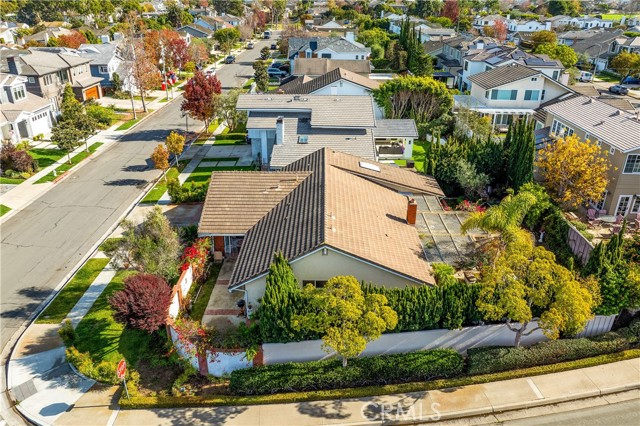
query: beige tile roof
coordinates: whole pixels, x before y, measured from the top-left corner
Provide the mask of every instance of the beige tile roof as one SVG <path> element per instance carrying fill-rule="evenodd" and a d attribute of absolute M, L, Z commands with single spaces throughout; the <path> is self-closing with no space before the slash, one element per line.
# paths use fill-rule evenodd
<path fill-rule="evenodd" d="M 285 197 L 247 232 L 231 278 L 231 286 L 238 286 L 265 273 L 268 269 L 274 252 L 281 251 L 291 261 L 326 245 L 406 277 L 415 282 L 434 283 L 430 267 L 424 257 L 418 232 L 415 227 L 406 223 L 407 198 L 396 191 L 409 191 L 407 185 L 422 186 L 413 193 L 442 194 L 441 188 L 428 185 L 411 171 L 373 162 L 369 163 L 380 168 L 380 172 L 369 171 L 359 166 L 362 159 L 325 148 L 313 153 L 287 166 L 285 170 L 289 172 L 307 171 L 311 174 Z M 377 179 L 372 177 L 373 172 L 380 175 Z"/>
<path fill-rule="evenodd" d="M 311 172 L 270 172 L 225 171 L 221 172 L 213 172 L 198 228 L 199 235 L 243 235 L 307 177 Z"/>
<path fill-rule="evenodd" d="M 295 58 L 293 66 L 293 71 L 294 75 L 313 75 L 317 76 L 322 75 L 336 68 L 343 68 L 355 73 L 366 75 L 371 74 L 371 65 L 369 60 L 344 60 L 321 58 Z"/>

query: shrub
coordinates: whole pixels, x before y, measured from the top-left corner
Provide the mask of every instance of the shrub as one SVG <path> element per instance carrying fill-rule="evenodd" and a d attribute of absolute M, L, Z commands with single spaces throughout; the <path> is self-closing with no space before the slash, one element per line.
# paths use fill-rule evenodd
<path fill-rule="evenodd" d="M 116 119 L 116 115 L 115 111 L 111 108 L 105 107 L 98 105 L 92 105 L 86 107 L 87 115 L 93 119 L 98 123 L 98 127 L 104 129 L 109 127 Z"/>
<path fill-rule="evenodd" d="M 593 338 L 585 338 L 554 340 L 537 344 L 528 348 L 496 347 L 473 348 L 468 350 L 468 375 L 474 375 L 492 373 L 574 360 L 622 351 L 629 348 L 630 342 L 619 332 L 612 332 Z"/>
<path fill-rule="evenodd" d="M 171 289 L 167 283 L 162 277 L 142 273 L 125 278 L 124 289 L 115 293 L 109 301 L 114 311 L 114 319 L 123 324 L 152 333 L 165 323 L 171 299 Z"/>
<path fill-rule="evenodd" d="M 7 143 L 2 145 L 0 152 L 0 168 L 6 171 L 5 174 L 9 177 L 14 177 L 9 175 L 6 173 L 10 170 L 17 172 L 16 178 L 21 173 L 32 173 L 37 167 L 37 162 L 24 150 L 20 150 L 11 143 Z M 24 146 L 24 142 L 18 145 L 20 146 Z"/>
<path fill-rule="evenodd" d="M 61 328 L 57 331 L 67 347 L 72 346 L 74 342 L 76 337 L 75 330 L 70 320 L 68 319 L 63 322 Z"/>
<path fill-rule="evenodd" d="M 29 140 L 25 139 L 16 145 L 16 150 L 21 151 L 26 151 L 30 149 L 31 149 L 31 144 L 30 146 Z M 36 140 L 35 138 L 34 136 L 34 140 Z"/>
<path fill-rule="evenodd" d="M 119 384 L 120 382 L 116 375 L 117 364 L 106 361 L 102 361 L 96 364 L 92 359 L 88 352 L 80 352 L 75 346 L 71 346 L 66 349 L 66 355 L 67 359 L 81 374 L 105 384 Z M 127 381 L 127 385 L 130 393 L 137 394 L 137 388 L 140 378 L 139 373 L 130 369 L 127 369 L 126 377 Z"/>
<path fill-rule="evenodd" d="M 184 185 L 180 185 L 178 179 L 174 178 L 168 181 L 167 187 L 170 198 L 173 203 L 200 202 L 204 201 L 208 187 L 208 181 L 204 184 L 198 184 L 191 182 L 185 183 Z"/>
<path fill-rule="evenodd" d="M 347 367 L 343 367 L 340 359 L 335 358 L 311 362 L 278 364 L 234 371 L 231 373 L 229 386 L 232 393 L 245 395 L 284 392 L 316 390 L 382 385 L 414 381 L 422 381 L 459 376 L 463 371 L 463 358 L 456 352 L 447 348 L 409 353 L 352 359 Z"/>

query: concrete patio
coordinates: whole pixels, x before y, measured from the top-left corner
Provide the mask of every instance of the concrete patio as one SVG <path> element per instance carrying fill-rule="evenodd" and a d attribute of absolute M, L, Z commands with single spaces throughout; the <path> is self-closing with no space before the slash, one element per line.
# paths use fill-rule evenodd
<path fill-rule="evenodd" d="M 207 326 L 212 327 L 219 331 L 224 331 L 232 326 L 236 326 L 245 321 L 242 311 L 237 305 L 238 300 L 243 299 L 243 293 L 239 291 L 229 292 L 228 289 L 229 282 L 235 263 L 235 259 L 228 259 L 224 261 L 203 317 L 202 323 Z"/>

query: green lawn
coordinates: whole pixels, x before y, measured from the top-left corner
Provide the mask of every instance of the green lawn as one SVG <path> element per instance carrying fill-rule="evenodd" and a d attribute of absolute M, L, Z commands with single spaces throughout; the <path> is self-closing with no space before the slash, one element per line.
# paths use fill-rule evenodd
<path fill-rule="evenodd" d="M 217 119 L 216 120 L 212 120 L 207 130 L 207 133 L 211 134 L 212 133 L 216 130 L 219 125 L 219 123 Z"/>
<path fill-rule="evenodd" d="M 420 172 L 424 172 L 425 151 L 425 147 L 426 141 L 416 140 L 414 142 L 412 159 L 415 163 L 415 169 Z M 395 163 L 401 166 L 406 166 L 406 160 L 394 160 Z"/>
<path fill-rule="evenodd" d="M 613 83 L 619 83 L 621 79 L 621 77 L 608 73 L 601 73 L 596 75 L 596 78 L 603 81 Z"/>
<path fill-rule="evenodd" d="M 246 144 L 244 139 L 245 138 L 236 140 L 230 139 L 220 139 L 216 138 L 214 142 L 215 145 L 242 145 Z"/>
<path fill-rule="evenodd" d="M 68 314 L 98 275 L 105 267 L 110 260 L 106 258 L 95 258 L 88 260 L 72 279 L 58 294 L 53 301 L 45 310 L 36 321 L 38 323 L 53 324 L 57 324 L 63 321 Z"/>
<path fill-rule="evenodd" d="M 66 162 L 55 169 L 58 177 L 59 176 L 72 168 L 85 159 L 90 155 L 96 151 L 104 143 L 97 142 L 89 146 L 89 152 L 83 151 L 77 154 L 71 158 L 71 164 Z M 34 183 L 39 184 L 53 181 L 57 177 L 51 172 Z"/>
<path fill-rule="evenodd" d="M 628 19 L 630 19 L 634 17 L 622 14 L 603 14 L 601 15 L 603 20 L 620 21 L 621 21 L 622 17 L 627 16 Z"/>
<path fill-rule="evenodd" d="M 157 97 L 153 97 L 147 96 L 145 98 L 145 102 L 150 102 L 156 99 L 157 99 Z M 133 96 L 134 100 L 142 101 L 142 97 L 140 96 Z"/>
<path fill-rule="evenodd" d="M 53 164 L 65 155 L 65 152 L 59 149 L 33 148 L 27 152 L 37 161 L 40 168 L 44 168 L 49 166 Z"/>
<path fill-rule="evenodd" d="M 85 317 L 81 320 L 76 329 L 75 345 L 80 352 L 89 352 L 94 362 L 106 361 L 116 363 L 122 358 L 126 359 L 129 366 L 135 366 L 141 356 L 148 352 L 149 345 L 153 336 L 143 331 L 127 328 L 113 319 L 113 312 L 108 301 L 113 294 L 124 287 L 124 278 L 136 272 L 130 271 L 119 271 L 96 301 Z"/>
<path fill-rule="evenodd" d="M 142 119 L 140 118 L 136 118 L 138 119 L 132 119 L 125 122 L 115 129 L 117 131 L 122 131 L 127 130 L 137 123 Z"/>
<path fill-rule="evenodd" d="M 250 171 L 255 170 L 255 166 L 224 166 L 220 167 L 198 167 L 190 174 L 185 183 L 193 182 L 194 183 L 204 183 L 210 178 L 213 171 Z M 231 161 L 234 159 L 221 159 L 224 161 Z M 215 161 L 215 159 L 207 159 L 204 161 Z"/>
<path fill-rule="evenodd" d="M 186 162 L 179 164 L 177 168 L 175 166 L 169 169 L 166 176 L 166 180 L 161 178 L 156 184 L 152 190 L 142 199 L 141 203 L 147 203 L 154 204 L 158 202 L 158 201 L 167 190 L 167 181 L 171 178 L 177 178 L 182 170 L 186 164 Z"/>
<path fill-rule="evenodd" d="M 12 210 L 11 209 L 11 208 L 2 204 L 0 204 L 0 217 L 2 216 Z"/>
<path fill-rule="evenodd" d="M 198 294 L 195 286 L 191 287 L 195 290 L 192 297 L 195 297 L 196 293 L 199 295 L 193 302 L 191 313 L 191 318 L 197 321 L 201 321 L 204 314 L 210 298 L 221 267 L 221 264 L 212 264 L 210 270 L 210 277 L 202 285 Z"/>
<path fill-rule="evenodd" d="M 11 185 L 16 185 L 20 184 L 26 180 L 21 178 L 16 178 L 0 177 L 0 184 Z"/>
<path fill-rule="evenodd" d="M 165 103 L 169 101 L 168 99 L 164 98 L 159 101 L 161 103 Z"/>

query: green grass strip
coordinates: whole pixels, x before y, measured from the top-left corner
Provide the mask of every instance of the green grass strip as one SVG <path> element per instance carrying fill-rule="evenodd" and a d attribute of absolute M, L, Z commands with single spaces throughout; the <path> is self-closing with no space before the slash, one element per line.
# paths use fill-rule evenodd
<path fill-rule="evenodd" d="M 176 178 L 178 177 L 183 166 L 179 168 L 173 167 L 169 169 L 166 176 L 166 180 L 161 178 L 156 184 L 152 190 L 142 199 L 141 203 L 156 204 L 167 190 L 167 181 L 172 178 Z"/>
<path fill-rule="evenodd" d="M 127 130 L 140 121 L 140 118 L 136 118 L 138 119 L 132 119 L 125 122 L 115 129 L 117 131 L 122 131 Z"/>
<path fill-rule="evenodd" d="M 342 399 L 348 399 L 442 389 L 507 380 L 553 373 L 606 364 L 640 357 L 640 348 L 617 353 L 604 355 L 567 362 L 491 374 L 444 379 L 425 382 L 419 382 L 391 385 L 304 392 L 298 392 L 250 396 L 236 396 L 220 395 L 205 397 L 152 397 L 134 396 L 129 400 L 123 395 L 119 402 L 121 409 L 138 409 L 184 407 L 228 406 L 244 405 L 275 404 Z"/>
<path fill-rule="evenodd" d="M 28 153 L 33 158 L 38 161 L 38 166 L 41 168 L 45 168 L 53 164 L 63 157 L 66 153 L 60 149 L 54 148 L 49 149 L 47 148 L 34 148 L 28 151 Z"/>
<path fill-rule="evenodd" d="M 0 217 L 12 210 L 11 208 L 5 205 L 1 204 L 0 205 Z"/>
<path fill-rule="evenodd" d="M 55 169 L 57 176 L 54 176 L 53 172 L 46 175 L 34 183 L 38 184 L 52 182 L 57 177 L 71 169 L 89 156 L 96 151 L 99 147 L 104 144 L 100 142 L 96 142 L 89 147 L 89 152 L 83 151 L 77 154 L 71 158 L 71 164 L 66 162 Z"/>
<path fill-rule="evenodd" d="M 18 178 L 14 178 L 0 177 L 0 184 L 9 185 L 18 185 L 24 182 L 25 180 L 26 179 Z"/>
<path fill-rule="evenodd" d="M 71 310 L 103 269 L 104 269 L 110 260 L 106 258 L 91 258 L 84 265 L 58 294 L 53 301 L 37 319 L 35 323 L 46 324 L 57 324 L 63 321 Z"/>

